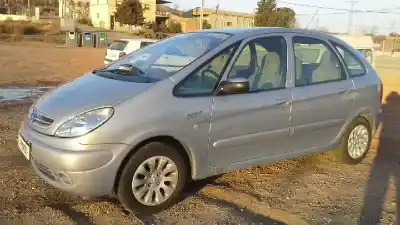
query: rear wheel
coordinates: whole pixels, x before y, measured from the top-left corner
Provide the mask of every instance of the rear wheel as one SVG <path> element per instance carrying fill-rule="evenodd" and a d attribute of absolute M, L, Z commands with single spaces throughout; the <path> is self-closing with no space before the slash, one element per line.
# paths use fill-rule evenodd
<path fill-rule="evenodd" d="M 134 213 L 141 213 L 148 214 L 158 212 L 171 206 L 177 202 L 180 194 L 187 180 L 187 168 L 184 159 L 174 147 L 164 143 L 154 142 L 145 145 L 131 157 L 122 172 L 119 183 L 117 192 L 120 202 L 130 211 Z"/>
<path fill-rule="evenodd" d="M 370 146 L 372 138 L 372 134 L 371 129 L 369 123 L 366 119 L 359 117 L 351 123 L 347 130 L 343 136 L 340 147 L 340 151 L 342 160 L 347 163 L 352 164 L 356 164 L 361 162 L 365 158 L 368 153 Z"/>

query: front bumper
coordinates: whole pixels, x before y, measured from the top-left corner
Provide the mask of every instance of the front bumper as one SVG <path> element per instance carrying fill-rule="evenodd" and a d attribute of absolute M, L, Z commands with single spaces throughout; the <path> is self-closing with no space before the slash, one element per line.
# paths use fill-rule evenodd
<path fill-rule="evenodd" d="M 30 161 L 36 173 L 49 184 L 59 189 L 76 195 L 96 197 L 97 196 L 104 196 L 112 194 L 117 172 L 124 158 L 131 148 L 127 145 L 121 144 L 85 145 L 81 145 L 75 138 L 59 138 L 38 133 L 32 129 L 29 125 L 24 122 L 21 127 L 19 133 L 23 138 L 31 147 Z"/>

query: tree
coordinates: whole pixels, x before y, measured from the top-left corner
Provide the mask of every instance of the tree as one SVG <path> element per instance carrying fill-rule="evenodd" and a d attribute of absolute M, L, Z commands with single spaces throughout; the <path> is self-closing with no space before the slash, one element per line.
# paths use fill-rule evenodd
<path fill-rule="evenodd" d="M 143 9 L 141 3 L 137 0 L 125 0 L 119 5 L 115 14 L 115 20 L 121 24 L 132 25 L 138 26 L 143 24 L 144 22 Z"/>
<path fill-rule="evenodd" d="M 379 43 L 379 44 L 383 42 L 387 37 L 384 35 L 377 35 L 373 37 L 374 44 L 375 43 Z"/>
<path fill-rule="evenodd" d="M 258 6 L 255 17 L 255 25 L 258 26 L 271 26 L 276 20 L 276 15 L 275 10 L 277 5 L 275 0 L 260 0 L 257 4 Z"/>
<path fill-rule="evenodd" d="M 169 33 L 182 33 L 182 28 L 181 23 L 177 22 L 173 21 L 175 22 L 171 22 L 168 27 L 168 29 L 167 27 Z"/>
<path fill-rule="evenodd" d="M 211 29 L 212 28 L 210 23 L 206 20 L 203 20 L 203 29 Z"/>
<path fill-rule="evenodd" d="M 296 23 L 295 15 L 296 15 L 293 9 L 285 7 L 277 8 L 276 0 L 261 0 L 257 3 L 258 6 L 255 17 L 255 26 L 259 26 L 280 27 L 294 27 Z"/>
<path fill-rule="evenodd" d="M 329 29 L 326 27 L 319 27 L 315 29 L 316 31 L 324 33 L 329 33 Z"/>
<path fill-rule="evenodd" d="M 296 13 L 295 13 L 293 9 L 285 7 L 281 8 L 277 8 L 276 11 L 277 15 L 278 13 L 277 20 L 277 25 L 283 27 L 291 28 L 295 26 L 296 19 L 295 18 Z"/>

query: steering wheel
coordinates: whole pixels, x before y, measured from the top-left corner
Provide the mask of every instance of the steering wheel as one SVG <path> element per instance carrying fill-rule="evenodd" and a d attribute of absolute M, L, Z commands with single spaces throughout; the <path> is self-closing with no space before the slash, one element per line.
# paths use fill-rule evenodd
<path fill-rule="evenodd" d="M 211 69 L 211 67 L 209 67 L 201 72 L 200 81 L 203 86 L 208 86 L 209 83 L 211 83 L 215 84 L 214 80 L 215 81 L 217 81 L 219 78 L 219 74 Z M 213 76 L 209 77 L 211 76 L 207 76 L 213 80 L 211 82 L 209 78 L 208 80 L 206 74 L 209 74 Z"/>
<path fill-rule="evenodd" d="M 206 69 L 202 71 L 201 75 L 202 79 L 204 79 L 206 74 L 207 73 L 211 74 L 213 77 L 213 78 L 217 79 L 219 78 L 219 74 L 213 70 L 212 71 L 211 67 L 210 67 L 206 68 Z"/>
<path fill-rule="evenodd" d="M 129 73 L 133 72 L 133 71 L 137 72 L 142 75 L 145 74 L 142 70 L 135 66 L 128 64 L 123 64 L 119 66 L 119 68 L 120 70 L 122 66 L 123 69 L 121 70 L 124 70 L 128 72 Z M 128 69 L 129 67 L 129 71 Z"/>

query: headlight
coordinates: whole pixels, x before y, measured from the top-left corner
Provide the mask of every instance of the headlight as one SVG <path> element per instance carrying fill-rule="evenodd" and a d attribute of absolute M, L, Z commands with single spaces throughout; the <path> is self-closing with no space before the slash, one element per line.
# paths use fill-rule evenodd
<path fill-rule="evenodd" d="M 106 107 L 108 108 L 102 108 L 96 109 L 82 113 L 76 116 L 63 123 L 56 131 L 55 136 L 62 137 L 75 137 L 84 135 L 92 131 L 97 128 L 103 124 L 113 115 L 114 109 Z"/>

